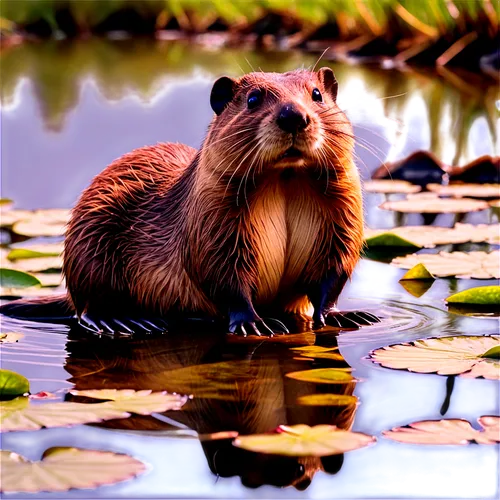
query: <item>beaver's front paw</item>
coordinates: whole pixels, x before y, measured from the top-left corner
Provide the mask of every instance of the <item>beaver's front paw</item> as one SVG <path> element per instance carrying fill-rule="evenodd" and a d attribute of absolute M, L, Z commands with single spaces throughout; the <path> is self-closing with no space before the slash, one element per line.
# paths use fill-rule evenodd
<path fill-rule="evenodd" d="M 253 318 L 241 313 L 230 313 L 229 329 L 229 333 L 245 336 L 251 335 L 264 336 L 272 336 L 276 333 L 288 333 L 288 330 L 282 322 L 276 319 L 270 318 L 266 319 L 266 321 L 260 318 Z"/>
<path fill-rule="evenodd" d="M 362 311 L 344 311 L 330 310 L 324 317 L 324 323 L 330 326 L 345 329 L 357 329 L 361 327 L 371 325 L 380 322 L 380 319 L 376 316 L 370 313 Z"/>

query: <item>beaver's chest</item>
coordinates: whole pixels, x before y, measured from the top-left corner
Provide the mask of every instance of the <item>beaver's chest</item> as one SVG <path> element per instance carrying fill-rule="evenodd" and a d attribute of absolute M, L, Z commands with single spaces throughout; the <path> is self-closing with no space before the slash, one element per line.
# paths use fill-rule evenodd
<path fill-rule="evenodd" d="M 255 299 L 257 303 L 267 303 L 276 297 L 279 292 L 288 289 L 304 279 L 304 274 L 310 260 L 317 260 L 322 246 L 318 241 L 326 222 L 326 216 L 317 195 L 306 181 L 298 179 L 293 179 L 286 182 L 275 182 L 267 184 L 251 204 L 249 221 L 256 258 L 257 291 Z"/>

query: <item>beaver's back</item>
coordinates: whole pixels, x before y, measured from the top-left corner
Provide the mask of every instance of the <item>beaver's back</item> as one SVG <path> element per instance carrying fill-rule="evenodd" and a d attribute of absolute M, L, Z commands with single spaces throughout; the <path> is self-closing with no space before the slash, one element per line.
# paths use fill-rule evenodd
<path fill-rule="evenodd" d="M 134 298 L 130 296 L 130 272 L 133 268 L 129 259 L 129 255 L 139 255 L 139 242 L 158 236 L 149 234 L 142 226 L 141 221 L 149 221 L 164 214 L 152 212 L 158 201 L 165 197 L 184 173 L 196 154 L 196 150 L 183 144 L 161 143 L 137 149 L 117 159 L 98 175 L 83 193 L 74 209 L 66 234 L 64 257 L 64 273 L 72 300 L 78 314 L 89 307 L 89 299 L 97 306 L 106 296 L 106 309 L 112 309 L 114 305 L 122 309 Z M 109 303 L 109 296 L 115 297 L 116 304 Z"/>

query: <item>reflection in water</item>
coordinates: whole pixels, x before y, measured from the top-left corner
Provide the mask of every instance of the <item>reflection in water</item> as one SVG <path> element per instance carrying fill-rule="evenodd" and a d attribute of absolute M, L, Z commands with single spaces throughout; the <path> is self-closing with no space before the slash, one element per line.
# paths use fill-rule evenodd
<path fill-rule="evenodd" d="M 65 368 L 71 375 L 71 381 L 78 390 L 106 388 L 124 388 L 166 390 L 195 396 L 179 412 L 166 412 L 170 422 L 184 425 L 202 435 L 226 431 L 236 431 L 242 435 L 269 432 L 281 425 L 307 424 L 311 425 L 326 424 L 335 425 L 342 429 L 351 429 L 357 405 L 337 406 L 302 406 L 296 403 L 300 396 L 317 393 L 352 394 L 356 385 L 355 381 L 344 384 L 320 384 L 298 381 L 285 376 L 292 371 L 331 367 L 349 368 L 345 361 L 307 358 L 298 359 L 298 353 L 289 348 L 309 344 L 336 347 L 336 333 L 319 335 L 303 334 L 284 336 L 277 342 L 264 342 L 256 337 L 242 342 L 237 338 L 224 336 L 205 327 L 201 333 L 199 329 L 142 341 L 121 340 L 88 336 L 82 339 L 82 330 L 71 331 L 68 338 Z M 250 487 L 256 487 L 266 484 L 280 487 L 293 485 L 298 489 L 305 489 L 318 469 L 335 474 L 344 462 L 342 454 L 325 458 L 296 458 L 254 453 L 233 446 L 230 439 L 201 441 L 211 471 L 219 477 L 240 476 L 243 484 Z M 153 418 L 136 416 L 128 419 L 106 422 L 100 425 L 107 428 L 140 431 L 175 431 L 176 427 Z"/>

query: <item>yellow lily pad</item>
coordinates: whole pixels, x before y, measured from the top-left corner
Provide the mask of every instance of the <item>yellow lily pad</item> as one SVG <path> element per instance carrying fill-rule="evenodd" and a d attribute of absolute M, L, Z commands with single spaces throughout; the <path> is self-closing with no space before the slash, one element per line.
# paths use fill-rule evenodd
<path fill-rule="evenodd" d="M 467 304 L 500 306 L 500 286 L 496 285 L 492 286 L 475 287 L 465 290 L 452 295 L 447 298 L 445 302 L 452 304 Z"/>
<path fill-rule="evenodd" d="M 413 280 L 434 280 L 434 277 L 422 263 L 419 263 L 413 267 L 404 274 L 400 281 Z"/>
<path fill-rule="evenodd" d="M 319 393 L 317 394 L 312 394 L 300 396 L 297 399 L 297 404 L 301 405 L 310 406 L 345 406 L 356 405 L 358 402 L 358 398 L 352 395 L 338 394 Z"/>
<path fill-rule="evenodd" d="M 500 379 L 500 363 L 495 359 L 489 359 L 483 355 L 500 344 L 500 336 L 490 335 L 483 336 L 460 336 L 422 339 L 412 342 L 392 345 L 371 351 L 369 357 L 372 361 L 388 368 L 402 369 L 418 373 L 436 373 L 440 375 L 459 375 L 470 378 Z"/>
<path fill-rule="evenodd" d="M 29 382 L 27 378 L 15 372 L 4 369 L 0 369 L 0 400 L 10 399 L 15 398 L 25 393 L 29 392 Z M 0 402 L 0 410 L 3 403 Z M 0 414 L 0 419 L 2 418 Z"/>
<path fill-rule="evenodd" d="M 318 457 L 334 455 L 358 449 L 372 444 L 376 441 L 375 437 L 360 433 L 343 430 L 331 425 L 318 425 L 313 427 L 302 425 L 280 426 L 275 433 L 240 436 L 232 443 L 236 446 L 254 452 L 293 456 L 314 456 Z"/>
<path fill-rule="evenodd" d="M 287 373 L 286 376 L 293 379 L 307 382 L 337 384 L 346 384 L 355 381 L 354 377 L 348 371 L 331 368 L 321 368 L 317 369 L 314 369 Z"/>
<path fill-rule="evenodd" d="M 14 452 L 4 450 L 0 451 L 1 492 L 10 493 L 66 492 L 71 489 L 80 488 L 95 488 L 102 485 L 114 484 L 134 477 L 146 471 L 146 466 L 136 459 L 124 454 L 75 448 L 59 448 L 46 449 L 41 461 L 32 462 Z"/>
<path fill-rule="evenodd" d="M 422 421 L 413 423 L 408 426 L 395 428 L 390 431 L 383 432 L 383 437 L 396 441 L 404 443 L 442 445 L 465 445 L 472 443 L 491 445 L 500 442 L 500 417 L 494 416 L 484 416 L 477 419 L 482 428 L 482 431 L 474 429 L 468 421 L 460 419 L 446 419 L 435 421 Z"/>

